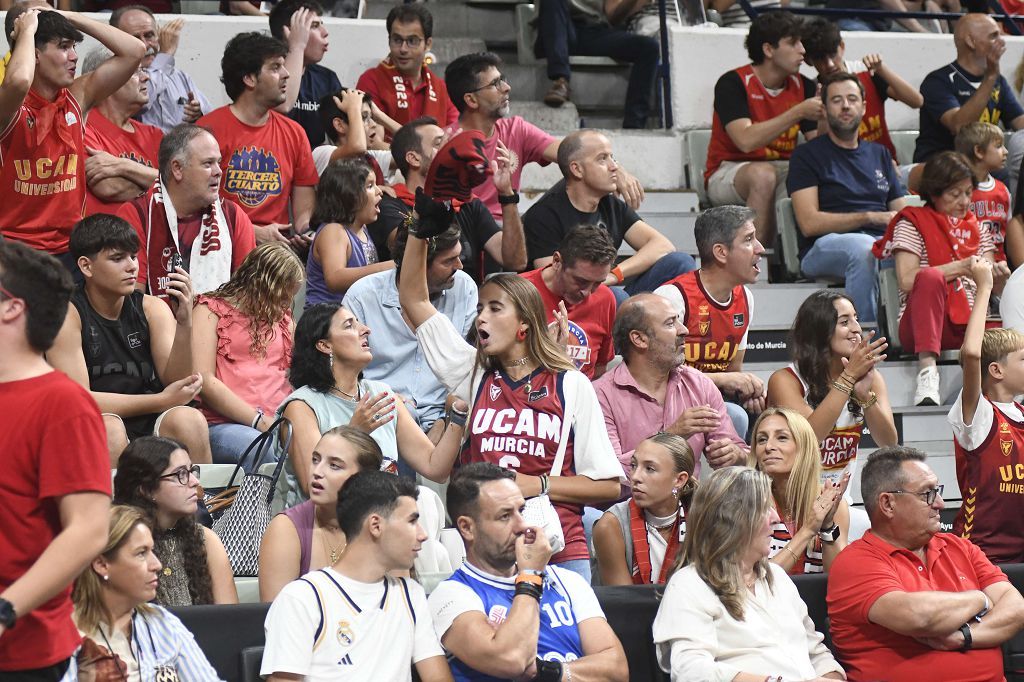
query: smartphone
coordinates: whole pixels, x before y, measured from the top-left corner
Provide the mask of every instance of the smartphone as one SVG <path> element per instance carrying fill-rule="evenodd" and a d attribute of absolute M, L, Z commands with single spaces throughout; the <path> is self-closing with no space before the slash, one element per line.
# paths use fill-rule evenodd
<path fill-rule="evenodd" d="M 172 255 L 170 266 L 170 272 L 176 272 L 176 268 L 183 268 L 183 260 L 180 254 L 176 252 Z"/>

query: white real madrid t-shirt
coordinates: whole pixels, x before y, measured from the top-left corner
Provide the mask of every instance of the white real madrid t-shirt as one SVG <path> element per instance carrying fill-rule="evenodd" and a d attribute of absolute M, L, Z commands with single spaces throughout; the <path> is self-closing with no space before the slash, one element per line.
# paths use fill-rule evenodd
<path fill-rule="evenodd" d="M 329 568 L 307 574 L 286 586 L 271 605 L 265 622 L 266 642 L 260 674 L 287 673 L 303 675 L 308 682 L 331 682 L 339 680 L 411 680 L 411 666 L 419 661 L 444 654 L 434 630 L 422 586 L 409 579 L 389 578 L 377 583 L 362 583 L 348 578 Z"/>

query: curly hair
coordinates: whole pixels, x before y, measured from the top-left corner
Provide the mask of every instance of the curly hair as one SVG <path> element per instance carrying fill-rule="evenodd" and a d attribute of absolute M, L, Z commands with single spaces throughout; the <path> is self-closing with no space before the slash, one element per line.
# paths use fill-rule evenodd
<path fill-rule="evenodd" d="M 304 268 L 292 250 L 286 244 L 271 242 L 259 246 L 249 253 L 228 281 L 207 296 L 221 299 L 236 308 L 249 319 L 249 329 L 251 337 L 250 352 L 256 359 L 265 357 L 267 347 L 274 337 L 276 324 L 290 315 L 292 299 L 291 290 L 303 282 Z"/>
<path fill-rule="evenodd" d="M 310 226 L 318 226 L 328 223 L 338 223 L 344 225 L 351 225 L 367 200 L 364 184 L 372 171 L 369 165 L 363 159 L 344 159 L 329 165 L 322 175 L 316 189 L 315 207 L 310 218 Z"/>
<path fill-rule="evenodd" d="M 316 343 L 327 337 L 332 318 L 341 306 L 335 303 L 324 303 L 309 307 L 303 313 L 296 326 L 292 360 L 289 373 L 291 384 L 295 387 L 307 386 L 319 392 L 326 392 L 335 384 L 331 369 L 329 356 L 316 349 Z"/>
<path fill-rule="evenodd" d="M 231 38 L 225 47 L 221 63 L 222 73 L 221 80 L 230 99 L 235 102 L 246 90 L 244 78 L 250 75 L 259 75 L 265 63 L 273 59 L 286 57 L 288 53 L 288 45 L 282 40 L 255 31 L 236 34 Z"/>
<path fill-rule="evenodd" d="M 846 295 L 830 289 L 823 289 L 815 292 L 803 302 L 797 312 L 790 335 L 790 344 L 794 361 L 800 375 L 807 384 L 808 388 L 806 396 L 807 403 L 812 407 L 817 407 L 829 392 L 831 379 L 830 363 L 832 357 L 831 342 L 838 320 L 838 313 L 835 307 L 835 300 L 843 299 L 853 303 Z"/>
<path fill-rule="evenodd" d="M 168 465 L 172 453 L 177 450 L 189 451 L 182 443 L 169 438 L 146 435 L 131 442 L 120 457 L 114 483 L 114 503 L 134 506 L 140 509 L 153 529 L 157 528 L 156 517 L 157 507 L 153 497 L 160 484 L 162 472 Z M 178 520 L 172 531 L 177 537 L 188 581 L 189 593 L 194 605 L 213 604 L 212 580 L 210 575 L 204 536 L 192 515 Z M 163 535 L 156 529 L 153 536 L 158 540 L 154 552 L 163 564 L 167 564 L 165 549 L 157 536 Z"/>

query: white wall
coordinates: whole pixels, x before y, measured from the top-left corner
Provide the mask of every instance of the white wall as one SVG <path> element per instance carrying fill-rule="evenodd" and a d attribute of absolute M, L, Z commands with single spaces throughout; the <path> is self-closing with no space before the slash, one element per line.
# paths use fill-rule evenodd
<path fill-rule="evenodd" d="M 226 43 L 235 34 L 248 31 L 269 31 L 266 18 L 188 15 L 176 56 L 177 66 L 193 77 L 202 91 L 214 105 L 219 106 L 229 102 L 220 79 L 221 71 L 220 63 Z M 330 47 L 321 64 L 336 71 L 343 86 L 353 87 L 361 73 L 378 62 L 388 51 L 387 37 L 384 20 L 357 20 L 326 17 L 324 21 L 328 28 Z M 80 61 L 96 45 L 96 41 L 88 37 L 79 48 Z M 110 15 L 88 14 L 88 16 L 107 24 Z M 160 15 L 157 20 L 162 24 L 178 15 Z M 0 11 L 0 21 L 7 14 Z"/>
<path fill-rule="evenodd" d="M 676 128 L 711 128 L 714 84 L 723 73 L 749 62 L 744 45 L 746 30 L 713 27 L 674 27 L 670 43 L 672 70 L 672 94 L 674 121 Z M 916 88 L 928 73 L 952 61 L 955 57 L 952 37 L 948 35 L 928 34 L 849 32 L 844 34 L 847 59 L 858 59 L 868 53 L 881 53 L 884 62 Z M 889 101 L 886 106 L 889 129 L 917 129 L 919 125 L 918 112 L 902 104 Z M 1012 84 L 1014 70 L 1024 54 L 1024 37 L 1006 37 L 1007 49 L 1002 61 L 1002 72 Z M 814 70 L 805 66 L 804 73 L 813 78 Z"/>

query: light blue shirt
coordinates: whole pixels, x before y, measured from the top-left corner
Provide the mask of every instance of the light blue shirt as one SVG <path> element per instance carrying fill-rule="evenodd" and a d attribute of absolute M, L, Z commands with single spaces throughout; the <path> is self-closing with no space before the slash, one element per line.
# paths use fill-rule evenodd
<path fill-rule="evenodd" d="M 417 338 L 402 316 L 395 271 L 389 270 L 361 278 L 348 289 L 342 304 L 371 329 L 369 344 L 374 357 L 363 373 L 365 378 L 385 382 L 395 391 L 406 398 L 406 408 L 424 431 L 443 415 L 447 391 L 431 371 Z M 471 276 L 457 270 L 453 287 L 444 291 L 432 301 L 435 308 L 449 319 L 464 337 L 468 333 L 475 318 L 478 299 L 477 287 Z"/>
<path fill-rule="evenodd" d="M 158 52 L 147 72 L 150 79 L 148 86 L 149 100 L 136 117 L 144 123 L 161 128 L 165 133 L 181 122 L 184 111 L 184 104 L 177 103 L 180 98 L 187 98 L 190 91 L 199 102 L 204 115 L 210 113 L 214 107 L 200 90 L 197 85 L 187 73 L 176 68 L 174 56 Z"/>

